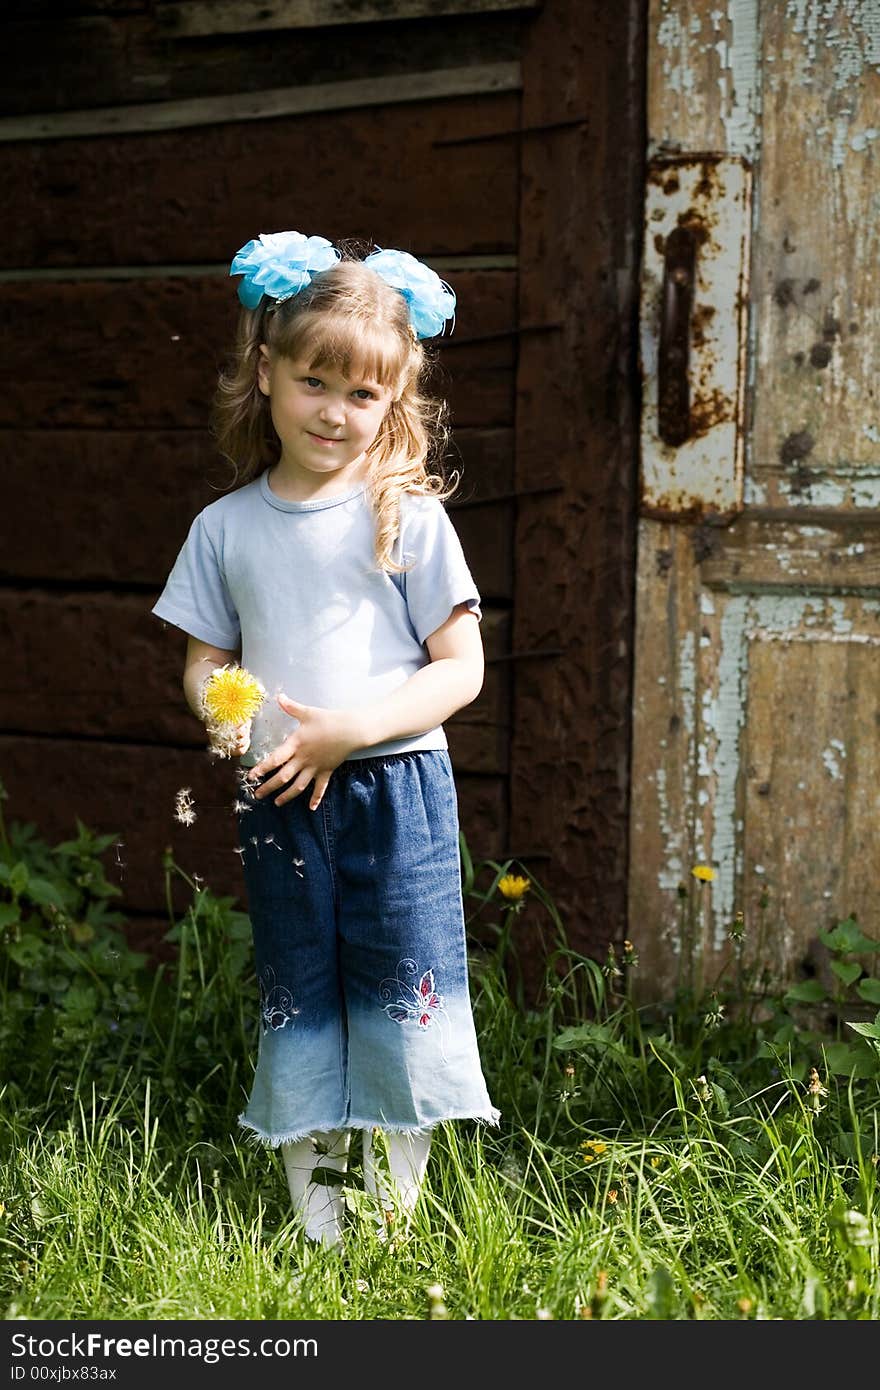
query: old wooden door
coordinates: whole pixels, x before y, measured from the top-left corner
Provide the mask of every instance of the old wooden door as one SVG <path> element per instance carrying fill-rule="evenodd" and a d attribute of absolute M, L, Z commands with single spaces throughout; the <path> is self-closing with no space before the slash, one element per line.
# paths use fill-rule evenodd
<path fill-rule="evenodd" d="M 652 996 L 675 983 L 688 950 L 688 911 L 692 904 L 695 976 L 709 983 L 729 951 L 729 924 L 743 912 L 747 950 L 759 950 L 779 983 L 823 968 L 816 933 L 852 913 L 870 935 L 880 936 L 876 880 L 880 794 L 880 544 L 877 503 L 880 474 L 880 401 L 877 388 L 880 117 L 880 2 L 864 0 L 651 0 L 649 24 L 648 172 L 642 286 L 643 405 L 628 928 Z M 701 884 L 691 871 L 700 864 L 715 874 Z"/>

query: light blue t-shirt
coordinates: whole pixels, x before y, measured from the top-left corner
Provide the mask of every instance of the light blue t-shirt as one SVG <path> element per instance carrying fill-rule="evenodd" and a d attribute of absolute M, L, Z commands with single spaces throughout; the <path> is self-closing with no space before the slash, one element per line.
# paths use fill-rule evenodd
<path fill-rule="evenodd" d="M 227 650 L 241 650 L 241 664 L 263 682 L 268 696 L 253 723 L 251 745 L 241 764 L 250 767 L 277 746 L 297 724 L 277 706 L 278 691 L 301 703 L 326 708 L 360 707 L 380 701 L 431 660 L 424 642 L 462 602 L 480 619 L 480 597 L 452 523 L 438 498 L 402 494 L 400 531 L 392 554 L 396 562 L 412 565 L 405 573 L 380 572 L 375 563 L 375 520 L 364 488 L 321 500 L 297 502 L 283 500 L 271 490 L 266 472 L 260 478 L 210 504 L 196 517 L 153 612 L 198 639 Z M 355 751 L 354 759 L 448 745 L 441 725 L 421 734 Z"/>

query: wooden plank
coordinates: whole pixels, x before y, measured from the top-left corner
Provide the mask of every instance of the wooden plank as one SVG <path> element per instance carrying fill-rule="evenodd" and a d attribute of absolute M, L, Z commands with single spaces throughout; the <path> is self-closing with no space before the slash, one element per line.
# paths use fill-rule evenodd
<path fill-rule="evenodd" d="M 195 275 L 206 264 L 225 277 L 236 248 L 261 232 L 293 227 L 327 236 L 402 248 L 433 260 L 444 256 L 512 254 L 516 248 L 517 136 L 492 141 L 468 140 L 445 149 L 440 159 L 433 144 L 438 138 L 476 136 L 501 124 L 514 131 L 518 125 L 518 100 L 512 94 L 313 115 L 261 124 L 228 124 L 190 131 L 9 147 L 3 154 L 5 196 L 18 213 L 10 224 L 3 268 L 150 266 L 187 263 Z M 346 179 L 346 197 L 340 200 L 337 179 L 291 179 L 292 172 L 311 167 L 318 148 L 327 168 L 348 168 L 357 150 L 357 174 Z M 391 166 L 406 171 L 403 177 L 388 177 Z"/>
<path fill-rule="evenodd" d="M 700 619 L 699 572 L 686 527 L 643 517 L 639 520 L 636 641 L 634 657 L 635 690 L 632 711 L 630 846 L 627 884 L 629 932 L 641 959 L 638 979 L 646 982 L 645 991 L 653 1001 L 675 988 L 678 978 L 684 910 L 679 887 L 699 906 L 702 900 L 690 872 L 699 859 L 706 859 L 706 844 L 697 845 L 699 815 L 694 776 L 698 732 L 697 641 Z"/>
<path fill-rule="evenodd" d="M 648 28 L 651 38 L 647 68 L 647 111 L 649 153 L 683 151 L 687 153 L 707 151 L 753 156 L 756 152 L 760 102 L 759 77 L 758 0 L 730 0 L 725 8 L 700 0 L 649 0 Z M 789 14 L 782 14 L 779 22 L 790 27 Z M 762 21 L 769 7 L 763 6 Z"/>
<path fill-rule="evenodd" d="M 197 276 L 213 276 L 225 279 L 230 271 L 226 264 L 179 264 L 157 263 L 153 265 L 62 266 L 46 268 L 32 267 L 0 270 L 0 283 L 24 283 L 33 284 L 67 282 L 186 278 Z M 500 253 L 481 256 L 446 256 L 421 258 L 443 278 L 468 270 L 517 270 L 517 256 Z"/>
<path fill-rule="evenodd" d="M 122 888 L 121 909 L 162 916 L 165 902 L 163 855 L 168 848 L 185 873 L 199 876 L 214 892 L 244 898 L 232 802 L 235 798 L 235 770 L 230 763 L 213 761 L 205 752 L 162 747 L 60 739 L 0 736 L 0 775 L 10 798 L 4 807 L 7 820 L 32 822 L 49 844 L 76 835 L 76 817 L 94 831 L 118 836 L 119 852 L 111 848 L 106 859 L 108 877 Z M 505 778 L 469 775 L 456 771 L 461 825 L 475 851 L 482 855 L 500 853 L 505 834 Z M 175 794 L 183 787 L 191 788 L 197 811 L 195 824 L 181 827 L 174 819 Z M 174 889 L 175 910 L 182 912 L 192 898 L 175 880 Z"/>
<path fill-rule="evenodd" d="M 160 586 L 169 571 L 191 517 L 228 488 L 231 474 L 206 430 L 24 430 L 8 430 L 3 434 L 4 482 L 9 496 L 15 497 L 17 525 L 7 529 L 0 552 L 0 579 L 8 581 Z M 483 430 L 477 427 L 454 430 L 448 466 L 461 470 L 460 490 L 448 505 L 457 526 L 461 507 L 511 491 L 513 459 L 512 430 L 505 428 Z M 45 521 L 47 496 L 52 499 L 53 512 L 65 518 L 65 525 L 54 529 L 48 544 Z"/>
<path fill-rule="evenodd" d="M 523 141 L 520 216 L 520 311 L 522 322 L 560 323 L 556 335 L 522 335 L 517 378 L 517 488 L 562 485 L 559 492 L 520 499 L 516 526 L 514 650 L 558 649 L 561 655 L 520 663 L 516 671 L 511 774 L 511 841 L 521 852 L 547 854 L 546 886 L 558 903 L 572 946 L 604 953 L 609 937 L 625 935 L 635 505 L 638 453 L 634 395 L 639 251 L 633 235 L 643 203 L 644 19 L 641 2 L 618 5 L 557 0 L 530 23 L 524 55 L 523 126 L 548 128 Z"/>
<path fill-rule="evenodd" d="M 505 10 L 529 10 L 538 8 L 541 0 L 187 0 L 182 3 L 157 4 L 155 11 L 157 22 L 170 36 L 188 38 L 209 35 L 398 21 L 415 18 L 434 18 L 451 15 L 470 16 Z"/>
<path fill-rule="evenodd" d="M 513 549 L 515 530 L 515 508 L 512 501 L 456 510 L 452 513 L 455 525 L 466 554 L 470 557 L 474 577 L 485 600 L 510 600 L 513 594 Z"/>
<path fill-rule="evenodd" d="M 706 586 L 742 592 L 775 589 L 796 589 L 817 592 L 853 591 L 880 588 L 880 535 L 876 515 L 867 516 L 856 513 L 807 513 L 798 518 L 790 509 L 769 517 L 752 512 L 724 530 L 702 528 L 696 541 L 702 557 L 701 577 Z"/>
<path fill-rule="evenodd" d="M 17 655 L 0 690 L 0 727 L 11 733 L 155 743 L 202 749 L 205 744 L 204 731 L 185 706 L 180 684 L 186 640 L 180 631 L 160 623 L 150 612 L 154 596 L 81 592 L 63 594 L 31 589 L 0 591 L 0 645 Z M 481 628 L 488 662 L 485 683 L 477 699 L 450 722 L 450 741 L 454 739 L 457 763 L 465 771 L 484 773 L 506 772 L 509 725 L 510 665 L 497 659 L 509 650 L 509 614 L 504 610 L 486 610 Z M 296 699 L 295 671 L 289 693 Z"/>
<path fill-rule="evenodd" d="M 510 11 L 474 15 L 465 24 L 455 17 L 372 25 L 357 32 L 357 42 L 328 41 L 326 30 L 269 30 L 251 33 L 244 43 L 222 35 L 181 42 L 171 42 L 142 6 L 119 15 L 93 13 L 77 17 L 72 4 L 41 18 L 35 11 L 39 0 L 34 0 L 34 13 L 9 19 L 4 5 L 4 57 L 3 114 L 7 116 L 123 106 L 131 102 L 150 103 L 328 83 L 393 77 L 436 68 L 441 54 L 444 68 L 464 67 L 487 60 L 515 62 L 519 59 L 521 26 L 527 14 Z"/>
<path fill-rule="evenodd" d="M 507 778 L 474 776 L 459 772 L 452 754 L 458 796 L 460 827 L 474 858 L 503 857 L 508 840 Z"/>
<path fill-rule="evenodd" d="M 751 497 L 757 504 L 853 508 L 874 512 L 880 502 L 880 411 L 875 391 L 880 365 L 880 303 L 875 289 L 880 250 L 877 190 L 880 173 L 880 70 L 877 66 L 878 7 L 831 4 L 808 16 L 803 8 L 763 6 L 762 148 L 757 196 L 762 218 L 755 265 L 756 383 L 753 417 Z M 796 161 L 785 151 L 798 150 Z"/>
<path fill-rule="evenodd" d="M 72 111 L 38 113 L 0 118 L 0 142 L 27 142 L 167 131 L 222 124 L 271 120 L 286 116 L 416 102 L 478 94 L 518 91 L 522 82 L 518 63 L 504 62 L 399 74 L 391 78 L 366 78 L 334 83 L 321 83 L 292 87 L 265 88 L 259 91 Z"/>
<path fill-rule="evenodd" d="M 0 400 L 0 428 L 64 427 L 119 429 L 206 428 L 217 372 L 233 336 L 237 301 L 228 281 L 197 277 L 192 280 L 41 285 L 28 289 L 18 284 L 0 286 L 0 318 L 15 326 L 15 357 L 6 367 L 8 386 Z M 455 426 L 505 426 L 512 420 L 516 311 L 516 276 L 507 272 L 463 272 L 455 282 L 460 304 L 453 336 L 438 341 L 438 356 L 443 365 L 442 386 L 449 384 L 452 418 Z M 8 352 L 13 351 L 13 337 L 7 334 Z"/>

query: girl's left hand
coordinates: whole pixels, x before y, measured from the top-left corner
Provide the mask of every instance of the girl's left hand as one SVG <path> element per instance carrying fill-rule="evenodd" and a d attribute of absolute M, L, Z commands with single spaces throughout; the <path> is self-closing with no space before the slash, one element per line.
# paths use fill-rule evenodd
<path fill-rule="evenodd" d="M 354 711 L 328 709 L 300 704 L 280 693 L 276 698 L 282 711 L 300 721 L 298 727 L 248 773 L 249 780 L 267 777 L 255 791 L 256 799 L 262 799 L 276 792 L 275 804 L 279 806 L 305 791 L 311 783 L 315 784 L 309 805 L 312 811 L 320 805 L 333 771 L 359 744 L 356 715 Z"/>

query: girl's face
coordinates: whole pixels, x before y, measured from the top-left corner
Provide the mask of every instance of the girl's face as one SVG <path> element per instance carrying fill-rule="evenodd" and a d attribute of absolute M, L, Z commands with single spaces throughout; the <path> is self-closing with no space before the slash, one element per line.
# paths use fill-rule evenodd
<path fill-rule="evenodd" d="M 272 420 L 281 443 L 281 456 L 278 467 L 280 476 L 304 497 L 318 492 L 341 491 L 362 478 L 367 454 L 377 435 L 393 398 L 390 389 L 368 379 L 349 380 L 334 368 L 313 366 L 310 362 L 271 354 L 263 344 L 258 370 L 258 388 L 269 398 Z"/>

